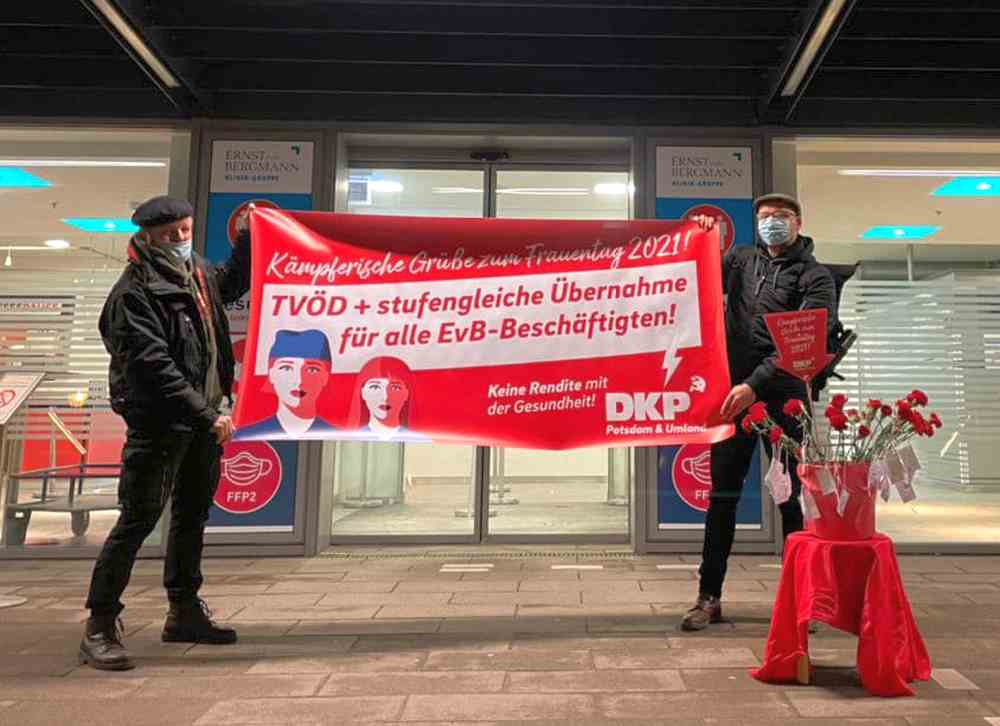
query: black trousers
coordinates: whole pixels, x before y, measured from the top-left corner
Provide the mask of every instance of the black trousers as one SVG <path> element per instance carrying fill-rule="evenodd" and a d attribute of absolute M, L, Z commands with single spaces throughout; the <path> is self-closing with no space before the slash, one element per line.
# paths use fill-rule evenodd
<path fill-rule="evenodd" d="M 118 491 L 121 509 L 117 522 L 110 533 L 96 562 L 86 605 L 94 615 L 117 615 L 123 608 L 121 597 L 129 581 L 138 550 L 155 527 L 169 498 L 171 500 L 171 518 L 169 524 L 164 572 L 164 584 L 170 602 L 185 602 L 195 599 L 202 584 L 201 561 L 205 525 L 218 483 L 222 450 L 212 432 L 151 434 L 129 429 L 122 454 L 122 467 Z"/>
<path fill-rule="evenodd" d="M 712 485 L 706 517 L 702 561 L 700 568 L 700 592 L 720 598 L 736 530 L 736 513 L 745 478 L 749 472 L 754 451 L 760 438 L 757 434 L 746 434 L 739 425 L 742 415 L 737 419 L 736 434 L 731 438 L 713 445 L 711 449 L 711 469 Z M 799 499 L 801 484 L 796 468 L 797 460 L 789 458 L 788 463 L 792 481 L 792 497 L 779 506 L 784 537 L 803 529 L 803 515 Z M 795 420 L 785 416 L 781 410 L 787 397 L 766 401 L 770 416 L 793 438 L 801 441 L 801 433 Z M 790 388 L 788 398 L 805 399 L 805 389 Z M 769 456 L 773 454 L 770 442 L 764 441 Z"/>

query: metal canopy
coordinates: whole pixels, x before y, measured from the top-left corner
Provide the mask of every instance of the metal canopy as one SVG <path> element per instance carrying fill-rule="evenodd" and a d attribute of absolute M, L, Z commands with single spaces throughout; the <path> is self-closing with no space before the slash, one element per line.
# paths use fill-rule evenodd
<path fill-rule="evenodd" d="M 1000 107 L 1000 5 L 993 0 L 622 0 L 615 2 L 556 0 L 170 0 L 31 0 L 0 5 L 0 110 L 6 116 L 179 117 L 353 121 L 570 123 L 716 126 L 791 125 L 993 126 Z M 149 52 L 141 53 L 104 14 L 110 5 Z M 151 65 L 150 56 L 168 71 L 170 84 Z"/>

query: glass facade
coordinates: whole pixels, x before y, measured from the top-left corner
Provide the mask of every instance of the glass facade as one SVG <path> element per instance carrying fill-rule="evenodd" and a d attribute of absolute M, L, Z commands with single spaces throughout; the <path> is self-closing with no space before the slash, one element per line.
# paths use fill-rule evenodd
<path fill-rule="evenodd" d="M 990 141 L 853 137 L 804 137 L 775 140 L 772 164 L 778 190 L 797 193 L 804 206 L 804 232 L 815 238 L 821 261 L 861 266 L 842 294 L 841 319 L 860 336 L 830 389 L 857 398 L 897 398 L 915 387 L 926 390 L 946 424 L 935 438 L 917 443 L 924 468 L 916 502 L 879 504 L 879 527 L 903 546 L 932 550 L 995 546 L 1000 534 L 1000 460 L 995 452 L 1000 423 L 992 404 L 1000 379 L 1000 243 L 991 224 L 1000 188 L 1000 143 Z M 117 503 L 115 470 L 124 431 L 107 405 L 107 358 L 96 329 L 99 310 L 124 261 L 132 208 L 156 193 L 187 194 L 189 167 L 208 167 L 205 158 L 191 158 L 187 132 L 11 126 L 0 128 L 0 209 L 6 221 L 0 248 L 0 373 L 43 372 L 42 382 L 4 429 L 0 457 L 0 539 L 4 553 L 94 552 L 115 520 Z M 633 490 L 644 493 L 635 515 L 648 518 L 656 483 L 644 450 L 596 448 L 565 453 L 426 444 L 316 443 L 322 464 L 303 476 L 303 490 L 333 494 L 314 546 L 335 542 L 452 541 L 622 541 L 629 537 Z M 626 219 L 635 215 L 634 201 L 650 191 L 634 188 L 627 162 L 560 164 L 555 150 L 551 162 L 509 163 L 433 162 L 407 156 L 396 135 L 392 163 L 347 165 L 335 180 L 346 187 L 342 210 L 356 214 L 563 219 Z M 634 543 L 661 549 L 696 548 L 702 534 L 695 530 L 668 541 L 652 537 L 643 527 Z M 147 543 L 146 553 L 160 553 L 158 531 Z M 250 535 L 236 544 L 252 549 L 256 540 Z"/>
<path fill-rule="evenodd" d="M 2 463 L 2 541 L 8 548 L 46 550 L 99 546 L 117 518 L 117 469 L 124 432 L 122 420 L 110 411 L 107 395 L 107 356 L 97 331 L 97 320 L 106 295 L 122 270 L 131 231 L 130 216 L 137 203 L 170 189 L 172 156 L 179 156 L 184 169 L 188 163 L 187 135 L 163 131 L 21 128 L 0 128 L 0 214 L 4 219 L 0 274 L 0 375 L 42 374 L 41 382 L 3 428 L 0 455 Z M 159 527 L 146 544 L 155 549 L 160 541 Z"/>

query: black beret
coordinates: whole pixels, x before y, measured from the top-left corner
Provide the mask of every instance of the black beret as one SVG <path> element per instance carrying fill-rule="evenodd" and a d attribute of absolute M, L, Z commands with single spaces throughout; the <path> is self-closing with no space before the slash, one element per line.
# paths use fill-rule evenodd
<path fill-rule="evenodd" d="M 194 215 L 193 207 L 188 201 L 167 196 L 157 196 L 146 201 L 136 208 L 131 219 L 132 223 L 140 227 L 152 227 L 177 221 Z"/>

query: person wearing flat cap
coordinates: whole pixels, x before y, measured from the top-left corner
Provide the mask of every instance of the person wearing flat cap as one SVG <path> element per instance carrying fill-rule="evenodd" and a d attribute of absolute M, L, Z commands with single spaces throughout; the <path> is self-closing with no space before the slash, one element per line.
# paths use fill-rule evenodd
<path fill-rule="evenodd" d="M 757 198 L 753 204 L 757 236 L 757 244 L 732 247 L 723 260 L 723 289 L 726 296 L 725 326 L 732 388 L 725 399 L 720 413 L 723 420 L 734 421 L 758 400 L 766 404 L 769 416 L 791 437 L 800 441 L 803 432 L 796 420 L 782 411 L 785 401 L 797 398 L 809 405 L 804 384 L 776 367 L 777 354 L 765 321 L 766 314 L 807 309 L 826 308 L 829 326 L 837 320 L 835 281 L 827 268 L 815 260 L 813 239 L 800 234 L 803 212 L 798 200 L 786 194 L 773 193 Z M 736 529 L 736 511 L 759 437 L 737 426 L 733 437 L 712 445 L 710 460 L 712 482 L 706 519 L 698 595 L 694 606 L 683 616 L 681 629 L 695 632 L 722 621 L 721 596 Z M 784 537 L 803 528 L 803 514 L 798 497 L 801 487 L 794 459 L 787 463 L 792 482 L 792 496 L 779 506 Z M 704 216 L 694 219 L 702 228 L 711 229 L 716 220 Z M 765 437 L 764 445 L 770 455 L 770 443 Z"/>
<path fill-rule="evenodd" d="M 238 440 L 277 438 L 284 437 L 307 438 L 336 430 L 334 426 L 317 415 L 317 402 L 330 377 L 332 360 L 328 338 L 322 331 L 313 329 L 303 331 L 279 330 L 270 349 L 268 359 L 268 381 L 264 390 L 277 396 L 277 409 L 273 416 L 239 430 L 236 436 Z"/>
<path fill-rule="evenodd" d="M 223 644 L 236 642 L 236 631 L 216 624 L 198 593 L 202 583 L 201 560 L 205 525 L 219 479 L 222 449 L 234 432 L 230 417 L 221 413 L 222 401 L 231 396 L 234 373 L 234 359 L 224 305 L 238 300 L 248 291 L 250 282 L 250 233 L 242 233 L 228 262 L 217 267 L 206 263 L 192 251 L 193 209 L 187 201 L 163 196 L 148 200 L 136 209 L 131 220 L 140 228 L 128 244 L 128 264 L 106 300 L 99 321 L 100 334 L 111 358 L 109 372 L 111 406 L 125 421 L 127 427 L 119 483 L 120 514 L 96 562 L 86 604 L 90 611 L 79 653 L 80 661 L 102 670 L 125 670 L 135 666 L 121 639 L 121 597 L 129 581 L 138 550 L 155 527 L 168 498 L 172 500 L 163 577 L 170 607 L 161 636 L 164 642 Z"/>

